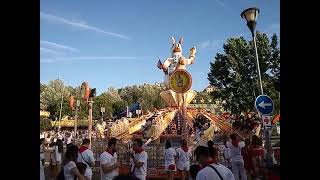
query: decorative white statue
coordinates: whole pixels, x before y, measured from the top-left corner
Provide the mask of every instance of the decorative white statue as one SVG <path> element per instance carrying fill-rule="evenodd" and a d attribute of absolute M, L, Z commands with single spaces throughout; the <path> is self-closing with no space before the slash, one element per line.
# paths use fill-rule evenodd
<path fill-rule="evenodd" d="M 160 69 L 162 69 L 165 75 L 165 79 L 164 80 L 165 84 L 168 89 L 170 88 L 169 83 L 169 75 L 177 69 L 186 69 L 186 66 L 194 63 L 195 59 L 196 47 L 192 47 L 190 50 L 190 53 L 189 58 L 184 57 L 182 54 L 182 48 L 183 38 L 180 38 L 179 42 L 177 44 L 176 42 L 174 38 L 175 37 L 171 37 L 172 43 L 171 53 L 171 57 L 166 59 L 163 64 L 160 60 L 159 58 L 157 66 Z"/>
<path fill-rule="evenodd" d="M 171 57 L 166 59 L 166 60 L 162 63 L 159 58 L 157 66 L 160 69 L 162 69 L 165 75 L 164 82 L 166 86 L 167 90 L 160 93 L 161 96 L 166 102 L 170 107 L 181 107 L 184 101 L 187 104 L 189 104 L 195 96 L 196 92 L 192 90 L 188 90 L 188 92 L 181 94 L 182 93 L 177 93 L 173 91 L 170 88 L 169 80 L 172 73 L 173 73 L 177 70 L 186 70 L 186 66 L 194 63 L 195 59 L 196 47 L 192 47 L 190 50 L 189 58 L 184 57 L 183 54 L 182 48 L 183 38 L 179 38 L 181 39 L 177 43 L 173 37 L 171 37 L 172 42 L 171 53 Z"/>

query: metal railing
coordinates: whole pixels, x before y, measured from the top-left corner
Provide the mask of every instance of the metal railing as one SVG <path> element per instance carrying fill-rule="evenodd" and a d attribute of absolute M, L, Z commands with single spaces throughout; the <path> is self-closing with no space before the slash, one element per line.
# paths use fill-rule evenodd
<path fill-rule="evenodd" d="M 160 174 L 164 173 L 164 145 L 162 142 L 157 148 L 156 144 L 145 147 L 144 148 L 148 155 L 147 171 L 147 175 Z M 107 143 L 102 141 L 100 142 L 95 142 L 95 143 L 92 147 L 93 152 L 96 160 L 96 165 L 92 169 L 94 173 L 100 173 L 100 169 L 99 158 L 102 153 L 106 150 L 106 147 Z M 129 156 L 127 152 L 127 145 L 119 142 L 118 146 L 118 150 L 117 154 L 119 159 L 123 165 L 130 166 L 130 160 Z M 224 159 L 223 154 L 223 143 L 215 143 L 215 144 L 219 149 L 219 163 L 220 163 L 227 167 L 231 167 L 230 162 Z M 278 164 L 280 164 L 280 147 L 274 147 L 273 150 L 275 158 L 276 159 Z M 197 163 L 194 154 L 194 150 L 192 153 L 191 164 Z M 172 146 L 177 149 L 177 147 L 176 143 Z"/>

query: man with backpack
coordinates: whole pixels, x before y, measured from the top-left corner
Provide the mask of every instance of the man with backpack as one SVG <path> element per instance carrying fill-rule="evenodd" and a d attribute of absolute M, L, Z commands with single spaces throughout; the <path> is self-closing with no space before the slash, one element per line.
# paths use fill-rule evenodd
<path fill-rule="evenodd" d="M 95 162 L 95 159 L 93 153 L 89 148 L 90 144 L 90 140 L 85 138 L 83 141 L 82 145 L 79 149 L 77 162 L 86 164 L 87 165 L 86 170 L 84 176 L 85 176 L 90 180 L 91 180 L 92 176 L 92 171 L 91 167 L 94 166 Z"/>
<path fill-rule="evenodd" d="M 195 154 L 197 161 L 201 163 L 202 168 L 198 173 L 196 177 L 196 180 L 233 180 L 235 179 L 233 173 L 226 167 L 222 165 L 217 163 L 216 161 L 218 158 L 218 151 L 215 147 L 211 147 L 199 146 L 195 149 Z"/>

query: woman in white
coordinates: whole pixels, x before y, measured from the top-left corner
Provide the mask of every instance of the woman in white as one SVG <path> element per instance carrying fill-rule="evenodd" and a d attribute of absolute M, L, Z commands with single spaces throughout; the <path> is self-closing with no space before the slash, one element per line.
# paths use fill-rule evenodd
<path fill-rule="evenodd" d="M 78 154 L 78 147 L 74 145 L 72 145 L 67 149 L 66 154 L 66 162 L 63 168 L 64 179 L 67 180 L 74 180 L 75 176 L 76 178 L 77 176 L 78 180 L 87 180 L 87 178 L 80 173 L 76 165 Z"/>
<path fill-rule="evenodd" d="M 181 142 L 181 147 L 177 148 L 176 150 L 178 158 L 177 161 L 177 170 L 181 172 L 182 178 L 184 180 L 186 176 L 188 177 L 189 175 L 190 159 L 192 155 L 191 151 L 189 150 L 187 140 L 185 139 L 184 138 Z"/>
<path fill-rule="evenodd" d="M 227 147 L 229 148 L 231 164 L 232 164 L 232 169 L 235 179 L 235 180 L 239 180 L 239 174 L 240 172 L 241 180 L 247 180 L 246 170 L 245 170 L 244 166 L 244 162 L 243 158 L 241 154 L 241 149 L 246 146 L 245 145 L 244 141 L 239 141 L 238 139 L 238 135 L 235 133 L 234 133 L 230 135 L 231 141 L 227 142 Z"/>
<path fill-rule="evenodd" d="M 174 178 L 174 174 L 176 170 L 175 160 L 176 152 L 174 148 L 173 149 L 171 144 L 172 144 L 170 139 L 166 141 L 165 146 L 165 153 L 164 151 L 165 157 L 165 170 L 168 175 L 167 178 L 169 180 L 173 180 Z"/>
<path fill-rule="evenodd" d="M 45 139 L 45 143 L 47 144 L 47 148 L 51 143 L 51 137 L 49 133 Z"/>
<path fill-rule="evenodd" d="M 63 150 L 63 143 L 61 139 L 57 139 L 56 144 L 55 142 L 54 150 L 56 159 L 57 169 L 59 173 L 61 169 L 62 158 Z"/>
<path fill-rule="evenodd" d="M 222 164 L 228 168 L 231 169 L 232 167 L 230 160 L 230 150 L 227 145 L 227 140 L 225 140 L 223 145 L 222 146 L 223 155 L 224 161 Z"/>

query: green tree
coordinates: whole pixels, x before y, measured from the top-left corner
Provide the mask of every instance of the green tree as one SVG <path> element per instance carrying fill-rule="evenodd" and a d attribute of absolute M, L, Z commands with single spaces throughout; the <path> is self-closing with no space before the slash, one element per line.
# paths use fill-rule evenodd
<path fill-rule="evenodd" d="M 203 92 L 197 92 L 196 97 L 193 99 L 196 100 L 195 104 L 207 104 L 211 102 L 209 102 L 210 98 L 212 103 L 213 101 L 213 100 L 209 93 Z M 191 102 L 192 104 L 195 102 Z"/>
<path fill-rule="evenodd" d="M 105 107 L 105 117 L 111 118 L 113 114 L 116 114 L 122 111 L 128 106 L 132 105 L 133 103 L 140 102 L 142 106 L 143 110 L 148 111 L 146 110 L 153 111 L 155 108 L 159 109 L 165 107 L 165 101 L 161 98 L 160 93 L 163 90 L 163 86 L 157 85 L 143 84 L 145 85 L 140 85 L 128 86 L 123 88 L 117 89 L 112 87 L 98 96 L 94 99 L 93 108 L 93 119 L 97 119 L 101 117 L 101 107 Z M 60 106 L 61 101 L 63 95 L 62 112 L 62 117 L 67 115 L 70 116 L 75 116 L 75 111 L 71 111 L 69 104 L 71 94 L 76 100 L 80 100 L 80 109 L 78 112 L 78 119 L 88 119 L 88 103 L 83 101 L 80 96 L 80 87 L 64 86 L 63 81 L 59 80 L 49 81 L 48 85 L 42 84 L 40 82 L 40 107 L 45 110 L 49 111 L 51 115 L 50 118 L 52 119 L 59 118 Z"/>
<path fill-rule="evenodd" d="M 112 110 L 113 114 L 118 114 L 122 112 L 126 107 L 128 105 L 126 101 L 120 100 L 121 101 L 117 101 L 112 104 Z"/>
<path fill-rule="evenodd" d="M 66 87 L 65 89 L 64 84 L 62 80 L 57 79 L 57 80 L 50 81 L 47 86 L 45 86 L 43 90 L 40 94 L 40 104 L 42 104 L 43 108 L 49 112 L 50 112 L 50 117 L 51 119 L 55 119 L 55 117 L 59 118 L 59 114 L 61 102 L 63 97 L 63 107 L 66 107 L 66 102 L 68 102 L 70 94 L 70 92 Z M 62 117 L 70 112 L 66 111 L 68 110 L 63 110 L 62 113 Z"/>
<path fill-rule="evenodd" d="M 40 93 L 43 92 L 46 87 L 46 85 L 41 83 L 40 81 Z"/>
<path fill-rule="evenodd" d="M 105 114 L 111 116 L 113 114 L 113 110 L 112 106 L 115 101 L 115 100 L 111 93 L 105 92 L 96 97 L 96 98 L 93 105 L 93 111 L 92 115 L 94 119 L 98 119 L 100 117 L 101 107 L 104 107 L 105 109 Z"/>
<path fill-rule="evenodd" d="M 217 100 L 224 101 L 223 108 L 237 114 L 243 112 L 254 111 L 254 99 L 259 95 L 254 52 L 252 41 L 248 41 L 241 37 L 239 38 L 229 38 L 223 47 L 224 49 L 224 53 L 216 53 L 215 61 L 210 63 L 210 71 L 208 74 L 208 79 L 211 85 L 215 86 L 218 89 L 211 94 L 212 98 Z M 276 112 L 279 110 L 278 95 L 279 88 L 277 87 L 280 81 L 280 50 L 278 47 L 277 37 L 274 33 L 270 42 L 266 34 L 257 32 L 256 41 L 257 39 L 257 46 L 260 64 L 261 75 L 264 93 L 274 99 Z"/>

